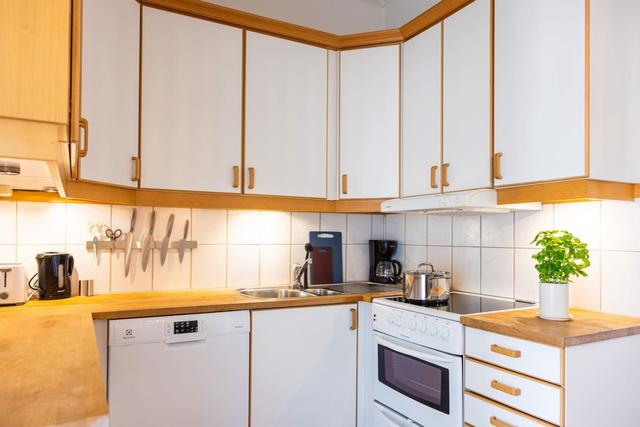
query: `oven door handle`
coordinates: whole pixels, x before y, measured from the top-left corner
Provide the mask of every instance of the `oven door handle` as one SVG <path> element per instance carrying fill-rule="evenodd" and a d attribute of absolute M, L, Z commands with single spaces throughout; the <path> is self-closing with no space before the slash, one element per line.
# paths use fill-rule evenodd
<path fill-rule="evenodd" d="M 374 402 L 375 409 L 379 412 L 381 416 L 387 424 L 391 427 L 402 427 L 415 426 L 417 425 L 407 418 L 403 417 L 405 422 L 401 424 L 401 423 L 394 419 L 394 415 L 395 415 L 378 403 Z M 397 415 L 395 416 L 399 418 L 401 416 Z"/>
<path fill-rule="evenodd" d="M 396 344 L 381 337 L 376 334 L 376 341 L 380 344 L 386 347 L 399 353 L 411 356 L 424 361 L 431 362 L 444 363 L 448 364 L 452 361 L 443 357 L 424 352 L 416 351 Z"/>

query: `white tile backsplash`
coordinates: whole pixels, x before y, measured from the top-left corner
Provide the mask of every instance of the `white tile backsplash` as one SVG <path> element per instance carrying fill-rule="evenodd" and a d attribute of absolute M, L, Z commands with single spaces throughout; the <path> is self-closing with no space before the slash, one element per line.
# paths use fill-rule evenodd
<path fill-rule="evenodd" d="M 29 274 L 35 273 L 35 255 L 45 251 L 66 251 L 75 256 L 79 278 L 93 278 L 97 293 L 143 291 L 162 289 L 245 287 L 290 284 L 292 264 L 303 260 L 309 231 L 338 231 L 343 233 L 343 272 L 345 280 L 365 280 L 368 276 L 368 239 L 398 239 L 399 245 L 395 258 L 407 269 L 414 269 L 420 261 L 429 260 L 437 270 L 452 271 L 454 288 L 472 292 L 534 300 L 538 300 L 538 279 L 531 256 L 537 251 L 528 244 L 539 230 L 567 229 L 589 244 L 592 264 L 587 278 L 576 279 L 571 286 L 571 299 L 574 306 L 640 316 L 640 202 L 599 202 L 547 205 L 539 212 L 476 216 L 449 216 L 412 214 L 374 215 L 156 208 L 157 216 L 155 239 L 161 241 L 170 212 L 176 215 L 172 240 L 181 238 L 185 219 L 191 219 L 190 237 L 198 241 L 199 247 L 186 254 L 182 265 L 177 260 L 177 251 L 171 249 L 166 265 L 159 266 L 159 252 L 155 250 L 146 272 L 142 272 L 139 250 L 134 250 L 130 276 L 124 279 L 123 252 L 101 252 L 101 265 L 97 267 L 92 252 L 85 248 L 89 221 L 102 222 L 128 232 L 133 206 L 21 202 L 0 202 L 0 262 L 25 262 Z M 139 207 L 135 233 L 136 240 L 148 231 L 151 207 Z"/>
<path fill-rule="evenodd" d="M 16 244 L 16 227 L 17 225 L 16 220 L 17 202 L 4 202 L 0 202 L 0 244 Z"/>
<path fill-rule="evenodd" d="M 453 217 L 453 246 L 472 246 L 476 247 L 481 245 L 481 216 L 461 215 Z"/>
<path fill-rule="evenodd" d="M 371 215 L 355 214 L 349 214 L 347 217 L 347 229 L 346 244 L 368 244 L 368 242 L 371 238 L 372 233 L 371 228 Z"/>

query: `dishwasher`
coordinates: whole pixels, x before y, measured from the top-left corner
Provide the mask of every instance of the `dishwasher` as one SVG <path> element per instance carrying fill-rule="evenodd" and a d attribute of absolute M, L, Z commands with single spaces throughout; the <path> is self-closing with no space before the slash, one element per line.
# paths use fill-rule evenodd
<path fill-rule="evenodd" d="M 111 427 L 151 426 L 156 427 L 247 426 L 249 409 L 249 341 L 250 323 L 248 311 L 214 313 L 133 319 L 113 320 L 109 322 L 108 385 L 109 418 Z"/>

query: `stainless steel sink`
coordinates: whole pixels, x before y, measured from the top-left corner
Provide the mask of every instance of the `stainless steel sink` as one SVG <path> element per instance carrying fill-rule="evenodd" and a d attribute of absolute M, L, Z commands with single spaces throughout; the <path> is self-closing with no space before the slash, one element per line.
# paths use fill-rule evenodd
<path fill-rule="evenodd" d="M 316 295 L 302 291 L 294 289 L 284 288 L 254 288 L 250 289 L 240 289 L 238 292 L 242 295 L 249 297 L 260 298 L 276 298 L 281 299 L 296 298 L 313 297 Z"/>
<path fill-rule="evenodd" d="M 341 295 L 344 293 L 334 290 L 333 290 L 322 288 L 306 288 L 304 292 L 310 293 L 317 296 L 326 296 Z"/>

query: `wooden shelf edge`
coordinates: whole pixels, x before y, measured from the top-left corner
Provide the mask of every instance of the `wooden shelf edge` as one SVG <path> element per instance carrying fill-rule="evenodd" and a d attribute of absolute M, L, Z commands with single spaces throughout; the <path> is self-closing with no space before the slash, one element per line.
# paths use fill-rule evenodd
<path fill-rule="evenodd" d="M 585 179 L 554 182 L 517 186 L 497 189 L 498 204 L 508 204 L 533 202 L 552 203 L 577 202 L 583 201 L 608 200 L 633 201 L 638 195 L 638 185 L 634 184 Z"/>
<path fill-rule="evenodd" d="M 399 28 L 404 41 L 405 41 L 438 23 L 474 1 L 475 0 L 442 0 Z"/>

